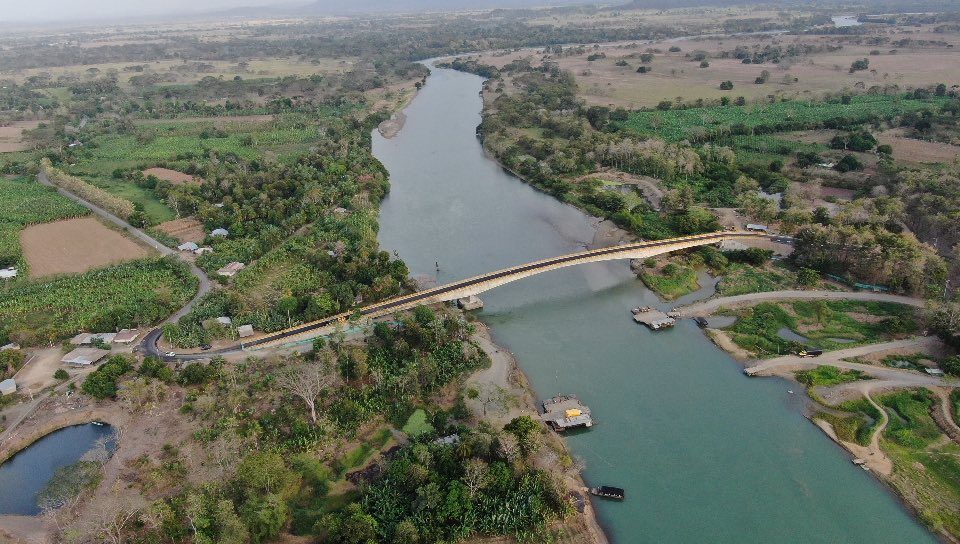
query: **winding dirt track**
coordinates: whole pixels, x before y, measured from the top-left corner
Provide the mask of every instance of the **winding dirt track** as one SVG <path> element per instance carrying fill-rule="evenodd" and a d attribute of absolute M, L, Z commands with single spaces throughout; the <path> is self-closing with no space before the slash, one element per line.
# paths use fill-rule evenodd
<path fill-rule="evenodd" d="M 681 316 L 686 317 L 707 316 L 722 308 L 752 305 L 765 301 L 784 300 L 854 300 L 898 303 L 915 307 L 924 307 L 926 302 L 921 299 L 881 293 L 811 290 L 784 290 L 714 298 L 677 309 Z"/>

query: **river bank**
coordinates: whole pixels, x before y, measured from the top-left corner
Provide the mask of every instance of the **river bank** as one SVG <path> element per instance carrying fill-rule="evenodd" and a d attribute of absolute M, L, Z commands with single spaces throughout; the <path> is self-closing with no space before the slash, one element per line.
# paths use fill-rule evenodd
<path fill-rule="evenodd" d="M 514 418 L 525 415 L 539 420 L 538 400 L 529 380 L 520 367 L 513 353 L 495 342 L 489 327 L 481 321 L 474 321 L 476 329 L 473 339 L 492 361 L 490 367 L 474 374 L 467 379 L 466 386 L 479 392 L 477 398 L 468 400 L 468 405 L 479 419 L 483 419 L 501 428 Z M 536 460 L 537 467 L 554 474 L 563 480 L 568 490 L 582 493 L 586 500 L 583 514 L 562 522 L 575 535 L 585 536 L 592 544 L 609 544 L 608 540 L 595 515 L 595 508 L 586 492 L 587 486 L 578 470 L 562 470 L 561 458 L 573 459 L 573 454 L 565 440 L 551 430 L 543 429 L 547 447 Z M 509 395 L 510 399 L 491 407 L 489 395 L 496 395 L 497 391 L 490 388 L 500 388 Z"/>

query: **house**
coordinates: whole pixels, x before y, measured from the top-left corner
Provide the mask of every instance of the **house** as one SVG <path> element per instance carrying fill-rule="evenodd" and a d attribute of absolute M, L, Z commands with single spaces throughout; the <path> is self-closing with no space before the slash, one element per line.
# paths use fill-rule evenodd
<path fill-rule="evenodd" d="M 0 381 L 0 396 L 3 396 L 15 393 L 17 388 L 15 380 L 12 378 L 6 380 Z"/>
<path fill-rule="evenodd" d="M 247 324 L 237 327 L 237 332 L 240 338 L 244 338 L 249 337 L 254 335 L 254 330 L 252 325 Z"/>
<path fill-rule="evenodd" d="M 108 355 L 111 351 L 94 348 L 77 348 L 64 356 L 61 360 L 62 363 L 74 366 L 88 366 L 96 363 Z"/>
<path fill-rule="evenodd" d="M 217 271 L 217 274 L 224 277 L 232 277 L 241 270 L 245 268 L 245 264 L 237 262 L 232 262 Z"/>
<path fill-rule="evenodd" d="M 197 244 L 193 242 L 187 242 L 177 246 L 177 249 L 184 252 L 195 252 L 200 248 Z"/>
<path fill-rule="evenodd" d="M 213 230 L 210 234 L 211 237 L 225 237 L 229 236 L 229 232 L 226 229 L 222 228 L 218 228 Z"/>
<path fill-rule="evenodd" d="M 938 368 L 925 368 L 924 370 L 927 374 L 938 377 L 943 377 L 945 373 L 944 372 L 944 371 Z"/>
<path fill-rule="evenodd" d="M 78 333 L 70 342 L 71 344 L 80 346 L 93 344 L 93 343 L 98 341 L 109 344 L 114 342 L 117 333 Z"/>
<path fill-rule="evenodd" d="M 139 331 L 135 329 L 121 329 L 114 337 L 112 343 L 121 344 L 128 344 L 133 343 L 137 339 L 139 335 Z"/>
<path fill-rule="evenodd" d="M 213 253 L 213 248 L 209 247 L 199 247 L 192 252 L 199 256 L 209 253 Z"/>
<path fill-rule="evenodd" d="M 20 348 L 19 344 L 13 343 L 9 343 L 0 347 L 0 352 L 10 350 L 19 350 Z"/>
<path fill-rule="evenodd" d="M 204 320 L 202 324 L 205 329 L 209 329 L 215 327 L 223 327 L 228 328 L 232 326 L 232 318 L 225 316 Z"/>
<path fill-rule="evenodd" d="M 767 225 L 755 224 L 747 224 L 745 228 L 749 231 L 758 232 L 769 232 L 769 228 Z"/>
<path fill-rule="evenodd" d="M 15 278 L 18 274 L 18 270 L 13 267 L 6 268 L 0 269 L 0 279 L 10 279 Z"/>

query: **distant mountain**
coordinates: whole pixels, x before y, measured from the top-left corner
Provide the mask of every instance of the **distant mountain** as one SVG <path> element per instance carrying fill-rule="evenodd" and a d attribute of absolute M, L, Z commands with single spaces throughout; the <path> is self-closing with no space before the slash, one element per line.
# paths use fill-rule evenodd
<path fill-rule="evenodd" d="M 436 11 L 453 11 L 478 10 L 504 8 L 520 8 L 543 7 L 593 3 L 589 0 L 318 0 L 312 3 L 293 10 L 301 14 L 314 15 L 368 14 L 377 13 L 406 13 Z"/>

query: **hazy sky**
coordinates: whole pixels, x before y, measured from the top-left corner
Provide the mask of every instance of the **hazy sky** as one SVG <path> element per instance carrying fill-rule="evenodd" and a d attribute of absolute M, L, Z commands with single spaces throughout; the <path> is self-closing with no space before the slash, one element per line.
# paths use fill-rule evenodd
<path fill-rule="evenodd" d="M 310 0 L 0 0 L 0 21 L 64 21 L 80 19 L 117 18 L 183 13 L 184 14 L 199 13 L 240 6 L 308 4 Z"/>

